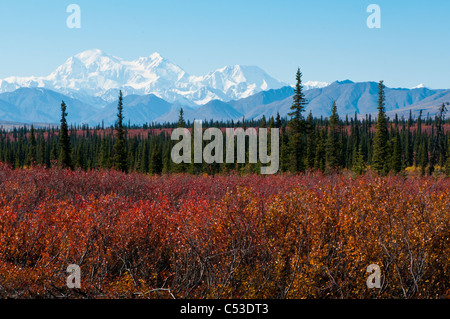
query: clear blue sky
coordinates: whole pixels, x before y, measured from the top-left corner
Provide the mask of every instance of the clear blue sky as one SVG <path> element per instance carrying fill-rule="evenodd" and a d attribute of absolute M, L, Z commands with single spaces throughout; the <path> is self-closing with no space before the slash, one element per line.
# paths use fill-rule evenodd
<path fill-rule="evenodd" d="M 139 1 L 107 0 L 40 0 L 1 0 L 0 5 L 0 78 L 11 76 L 47 75 L 69 57 L 86 49 L 98 48 L 110 54 L 128 59 L 149 55 L 155 51 L 184 68 L 190 74 L 199 75 L 230 64 L 257 65 L 279 80 L 293 83 L 297 66 L 301 67 L 305 80 L 331 81 L 349 79 L 356 81 L 378 81 L 383 79 L 389 87 L 410 87 L 423 83 L 432 88 L 450 88 L 450 1 L 446 0 L 313 0 L 146 0 Z M 367 7 L 371 2 L 381 7 L 381 29 L 370 29 L 366 27 Z M 81 7 L 81 29 L 68 29 L 66 7 L 73 2 Z"/>

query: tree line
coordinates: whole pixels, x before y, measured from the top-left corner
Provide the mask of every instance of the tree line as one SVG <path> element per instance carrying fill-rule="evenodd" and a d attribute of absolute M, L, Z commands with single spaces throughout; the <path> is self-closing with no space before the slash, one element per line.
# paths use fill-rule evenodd
<path fill-rule="evenodd" d="M 280 129 L 280 171 L 296 173 L 312 170 L 318 170 L 326 173 L 343 170 L 349 170 L 359 175 L 370 169 L 382 175 L 413 170 L 425 175 L 444 173 L 450 175 L 450 147 L 449 120 L 445 118 L 448 103 L 442 104 L 435 116 L 423 116 L 422 111 L 417 118 L 413 118 L 411 111 L 407 119 L 396 116 L 392 119 L 387 117 L 385 106 L 386 101 L 383 80 L 378 83 L 378 116 L 373 120 L 371 115 L 340 118 L 335 101 L 330 105 L 331 117 L 314 118 L 311 112 L 305 117 L 304 113 L 308 102 L 303 91 L 302 74 L 299 68 L 296 75 L 296 83 L 291 110 L 287 117 L 276 116 L 266 119 L 265 115 L 259 120 L 244 118 L 238 121 L 203 121 L 203 127 L 241 127 L 245 129 L 250 127 L 275 128 Z M 114 169 L 126 172 L 137 172 L 154 174 L 183 172 L 197 174 L 203 173 L 214 174 L 235 171 L 242 173 L 258 173 L 261 164 L 232 164 L 228 163 L 198 164 L 174 164 L 171 159 L 171 149 L 176 142 L 170 139 L 170 129 L 177 127 L 193 127 L 193 123 L 185 120 L 182 108 L 178 122 L 161 124 L 153 123 L 138 126 L 124 123 L 122 91 L 120 92 L 117 110 L 117 121 L 114 126 L 105 128 L 103 124 L 94 127 L 68 125 L 66 118 L 68 114 L 67 107 L 63 100 L 61 107 L 61 123 L 59 128 L 15 128 L 11 131 L 0 130 L 0 161 L 18 168 L 40 165 L 51 167 L 57 165 L 64 168 L 89 170 L 96 169 Z"/>

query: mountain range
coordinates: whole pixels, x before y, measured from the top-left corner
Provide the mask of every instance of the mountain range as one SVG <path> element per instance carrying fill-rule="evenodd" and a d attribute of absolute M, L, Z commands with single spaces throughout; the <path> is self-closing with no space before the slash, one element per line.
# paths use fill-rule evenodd
<path fill-rule="evenodd" d="M 116 99 L 120 89 L 126 95 L 144 95 L 153 94 L 171 103 L 175 102 L 195 107 L 216 99 L 226 101 L 243 98 L 264 90 L 281 88 L 287 84 L 275 79 L 258 67 L 235 65 L 221 68 L 202 76 L 189 75 L 179 66 L 164 58 L 158 53 L 154 53 L 147 57 L 143 57 L 130 61 L 110 55 L 97 49 L 82 52 L 71 57 L 49 75 L 45 77 L 11 77 L 0 80 L 0 93 L 13 91 L 22 87 L 38 87 L 53 90 L 86 103 L 103 106 Z M 328 83 L 310 82 L 314 86 L 326 85 Z"/>
<path fill-rule="evenodd" d="M 274 116 L 278 113 L 286 117 L 292 104 L 293 87 L 275 79 L 257 66 L 227 66 L 202 76 L 189 75 L 178 66 L 162 57 L 157 53 L 131 61 L 108 55 L 100 50 L 95 49 L 82 52 L 70 58 L 47 77 L 11 77 L 0 80 L 0 121 L 27 123 L 58 123 L 60 116 L 60 104 L 63 99 L 68 106 L 68 120 L 72 123 L 85 123 L 93 125 L 103 122 L 108 125 L 113 124 L 116 118 L 117 99 L 119 90 L 124 92 L 124 114 L 127 122 L 138 124 L 154 122 L 176 122 L 182 107 L 187 120 L 199 119 L 234 120 L 244 117 L 248 119 Z M 354 82 L 347 80 L 330 83 L 312 81 L 304 83 L 305 94 L 308 102 L 306 113 L 312 112 L 314 116 L 329 116 L 332 102 L 336 101 L 340 116 L 359 114 L 377 114 L 378 82 Z M 450 90 L 433 90 L 420 85 L 412 89 L 400 88 L 386 88 L 386 109 L 389 115 L 399 114 L 407 116 L 410 111 L 416 115 L 421 110 L 433 114 L 442 103 L 450 102 Z"/>

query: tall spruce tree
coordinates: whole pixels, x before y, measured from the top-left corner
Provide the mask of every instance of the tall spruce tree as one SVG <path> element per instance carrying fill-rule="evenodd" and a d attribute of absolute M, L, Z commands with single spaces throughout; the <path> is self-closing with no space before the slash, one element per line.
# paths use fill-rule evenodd
<path fill-rule="evenodd" d="M 290 157 L 290 168 L 292 172 L 301 172 L 305 170 L 304 155 L 305 151 L 304 147 L 305 129 L 305 123 L 303 115 L 307 104 L 307 101 L 303 92 L 302 75 L 299 67 L 296 74 L 296 84 L 294 92 L 293 101 L 291 108 L 291 112 L 288 114 L 291 118 L 289 122 L 290 132 L 291 130 L 290 146 L 291 150 Z"/>
<path fill-rule="evenodd" d="M 73 169 L 73 164 L 71 154 L 72 150 L 71 148 L 71 144 L 68 131 L 68 126 L 66 118 L 68 114 L 66 111 L 67 107 L 64 101 L 62 101 L 61 106 L 61 113 L 59 145 L 59 154 L 58 161 L 59 165 L 63 168 L 68 168 Z"/>
<path fill-rule="evenodd" d="M 329 132 L 326 144 L 326 159 L 327 167 L 331 170 L 336 170 L 340 165 L 340 152 L 342 147 L 339 142 L 338 130 L 339 120 L 339 116 L 338 116 L 336 103 L 337 102 L 333 101 L 332 108 L 332 113 L 329 120 L 330 123 Z"/>
<path fill-rule="evenodd" d="M 376 130 L 373 141 L 373 147 L 372 168 L 380 174 L 385 174 L 389 171 L 388 150 L 388 142 L 389 138 L 388 127 L 388 122 L 385 111 L 385 87 L 383 81 L 380 81 L 378 87 L 378 115 L 376 125 Z"/>
<path fill-rule="evenodd" d="M 124 117 L 123 112 L 123 97 L 121 89 L 119 95 L 118 108 L 116 128 L 116 138 L 115 143 L 113 149 L 113 167 L 118 170 L 126 173 L 128 164 L 127 161 L 127 154 L 125 136 L 125 130 L 123 124 Z"/>

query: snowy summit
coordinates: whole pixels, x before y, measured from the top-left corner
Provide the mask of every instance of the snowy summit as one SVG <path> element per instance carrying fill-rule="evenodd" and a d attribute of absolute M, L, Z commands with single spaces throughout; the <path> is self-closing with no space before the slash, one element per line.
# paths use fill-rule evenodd
<path fill-rule="evenodd" d="M 238 65 L 222 67 L 203 76 L 188 75 L 182 68 L 163 57 L 158 53 L 154 53 L 146 57 L 140 57 L 135 60 L 128 61 L 118 57 L 112 56 L 98 49 L 84 51 L 69 58 L 51 74 L 45 77 L 12 77 L 0 80 L 0 93 L 10 92 L 22 87 L 40 87 L 56 91 L 69 96 L 83 100 L 97 98 L 97 101 L 111 102 L 115 100 L 120 89 L 127 95 L 134 94 L 138 95 L 153 94 L 169 102 L 178 102 L 195 107 L 216 99 L 224 101 L 228 101 L 247 97 L 264 90 L 277 89 L 288 85 L 273 78 L 257 66 L 244 66 Z"/>

